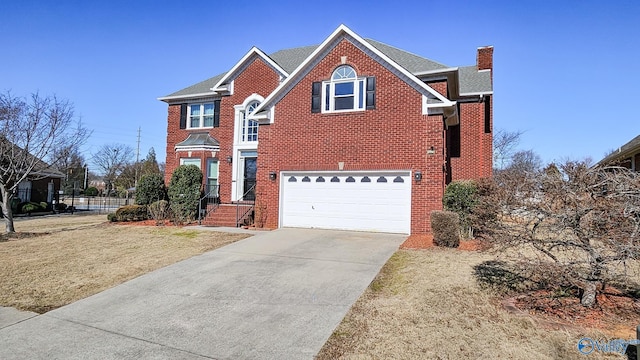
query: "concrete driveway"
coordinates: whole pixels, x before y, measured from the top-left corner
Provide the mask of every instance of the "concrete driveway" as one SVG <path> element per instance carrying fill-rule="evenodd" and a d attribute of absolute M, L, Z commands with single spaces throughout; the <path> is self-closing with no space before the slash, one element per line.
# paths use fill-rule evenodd
<path fill-rule="evenodd" d="M 269 232 L 262 232 L 250 238 L 155 271 L 93 296 L 39 316 L 32 317 L 0 329 L 0 359 L 288 359 L 313 359 L 349 309 L 406 237 L 402 235 L 319 230 L 280 229 Z"/>

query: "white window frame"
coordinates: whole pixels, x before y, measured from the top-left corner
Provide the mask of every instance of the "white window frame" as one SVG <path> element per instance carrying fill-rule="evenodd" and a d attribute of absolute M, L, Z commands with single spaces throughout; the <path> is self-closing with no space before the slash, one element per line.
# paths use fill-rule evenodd
<path fill-rule="evenodd" d="M 322 84 L 322 113 L 334 113 L 360 111 L 364 111 L 366 108 L 366 77 L 358 77 L 354 69 L 348 65 L 342 65 L 332 72 L 331 80 L 325 81 Z M 353 107 L 346 109 L 335 109 L 336 98 L 347 97 L 342 95 L 336 95 L 336 85 L 343 84 L 346 83 L 353 83 Z"/>
<path fill-rule="evenodd" d="M 255 110 L 259 105 L 261 101 L 255 100 L 249 102 L 243 110 L 241 110 L 241 120 L 240 139 L 240 143 L 258 143 L 258 130 L 259 124 L 257 120 L 248 119 L 249 111 L 250 109 Z M 248 130 L 255 127 L 255 139 L 248 139 Z M 249 124 L 254 124 L 253 126 L 249 126 Z"/>
<path fill-rule="evenodd" d="M 187 129 L 208 128 L 213 128 L 215 120 L 214 118 L 215 110 L 215 102 L 204 102 L 202 103 L 194 103 L 188 105 L 187 114 Z M 204 126 L 204 121 L 205 113 L 204 115 L 205 105 L 211 105 L 214 112 L 210 114 L 212 123 L 211 126 Z M 198 126 L 192 126 L 192 108 L 199 107 L 200 113 L 199 115 Z"/>

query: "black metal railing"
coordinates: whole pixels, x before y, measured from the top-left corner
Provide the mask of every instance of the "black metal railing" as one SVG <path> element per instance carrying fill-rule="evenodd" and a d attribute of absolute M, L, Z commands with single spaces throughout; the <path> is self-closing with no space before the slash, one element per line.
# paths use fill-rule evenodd
<path fill-rule="evenodd" d="M 253 211 L 255 203 L 255 182 L 243 195 L 240 200 L 236 202 L 236 227 L 240 227 L 246 220 L 249 214 Z"/>
<path fill-rule="evenodd" d="M 220 191 L 220 185 L 205 185 L 203 195 L 200 200 L 199 205 L 198 213 L 199 217 L 199 224 L 201 224 L 203 219 L 205 218 L 208 213 L 214 210 L 219 206 L 220 202 L 219 189 Z"/>

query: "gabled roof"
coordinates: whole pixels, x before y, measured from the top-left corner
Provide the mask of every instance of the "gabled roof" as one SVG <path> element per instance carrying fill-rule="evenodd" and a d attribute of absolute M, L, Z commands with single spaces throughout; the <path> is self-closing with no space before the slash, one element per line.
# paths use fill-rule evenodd
<path fill-rule="evenodd" d="M 284 81 L 255 109 L 254 118 L 268 118 L 269 115 L 261 112 L 271 107 L 276 103 L 313 68 L 315 60 L 321 57 L 328 50 L 336 46 L 341 39 L 346 39 L 361 49 L 366 52 L 371 52 L 377 61 L 384 65 L 396 75 L 423 95 L 438 103 L 433 102 L 427 106 L 451 107 L 456 103 L 451 101 L 430 87 L 410 72 L 374 46 L 344 25 L 341 25 L 320 45 L 292 72 L 288 78 Z"/>
<path fill-rule="evenodd" d="M 247 64 L 254 58 L 257 57 L 261 58 L 277 72 L 282 76 L 285 77 L 289 75 L 287 71 L 286 71 L 279 65 L 258 48 L 254 46 L 250 50 L 241 60 L 236 63 L 233 68 L 222 77 L 212 88 L 213 91 L 221 91 L 220 87 L 224 84 L 228 83 L 231 79 L 235 77 L 243 68 Z"/>
<path fill-rule="evenodd" d="M 460 71 L 459 79 L 460 95 L 468 95 L 492 92 L 491 71 L 478 71 L 476 65 L 457 68 L 448 66 L 378 41 L 371 39 L 365 39 L 366 43 L 387 57 L 413 75 L 437 74 L 443 72 Z M 233 66 L 231 70 L 165 96 L 157 99 L 164 101 L 220 95 L 211 89 L 223 84 L 231 77 L 236 70 L 241 69 L 243 64 L 254 54 L 262 57 L 277 70 L 278 66 L 285 78 L 302 64 L 314 51 L 318 49 L 319 45 L 300 47 L 280 50 L 269 55 L 254 47 L 239 61 Z"/>
<path fill-rule="evenodd" d="M 600 161 L 599 161 L 597 165 L 607 165 L 618 161 L 623 160 L 635 154 L 640 152 L 640 135 L 639 135 L 623 145 Z"/>

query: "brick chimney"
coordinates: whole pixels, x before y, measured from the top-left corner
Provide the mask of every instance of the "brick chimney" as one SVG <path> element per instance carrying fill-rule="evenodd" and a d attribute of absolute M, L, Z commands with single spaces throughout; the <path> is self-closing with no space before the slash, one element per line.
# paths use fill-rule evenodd
<path fill-rule="evenodd" d="M 484 47 L 479 47 L 477 50 L 477 64 L 478 70 L 484 70 L 488 69 L 493 70 L 493 46 L 486 46 Z"/>

